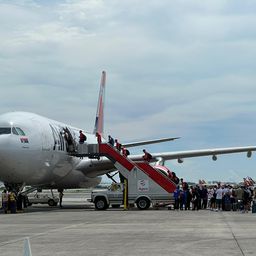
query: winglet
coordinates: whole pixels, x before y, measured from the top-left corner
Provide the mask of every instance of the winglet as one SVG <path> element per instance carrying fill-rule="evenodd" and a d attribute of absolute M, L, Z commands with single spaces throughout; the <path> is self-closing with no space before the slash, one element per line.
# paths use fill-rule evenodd
<path fill-rule="evenodd" d="M 104 110 L 105 92 L 106 74 L 105 70 L 104 72 L 103 70 L 101 78 L 99 95 L 98 102 L 97 110 L 96 115 L 95 124 L 93 133 L 96 134 L 96 132 L 97 132 L 102 135 L 104 130 Z"/>

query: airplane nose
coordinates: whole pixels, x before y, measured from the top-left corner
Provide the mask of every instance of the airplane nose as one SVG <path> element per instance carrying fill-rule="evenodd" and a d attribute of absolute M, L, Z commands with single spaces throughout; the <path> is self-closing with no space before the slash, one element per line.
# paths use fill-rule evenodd
<path fill-rule="evenodd" d="M 10 154 L 8 153 L 10 145 L 9 135 L 0 135 L 0 160 L 4 160 L 2 159 L 7 155 L 5 154 Z"/>

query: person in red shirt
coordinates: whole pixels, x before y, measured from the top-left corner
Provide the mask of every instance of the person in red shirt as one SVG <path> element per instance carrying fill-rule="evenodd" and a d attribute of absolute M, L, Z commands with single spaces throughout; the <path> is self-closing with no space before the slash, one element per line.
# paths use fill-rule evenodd
<path fill-rule="evenodd" d="M 79 143 L 81 144 L 85 143 L 83 142 L 86 141 L 87 137 L 85 135 L 82 131 L 81 129 L 79 132 Z"/>
<path fill-rule="evenodd" d="M 119 140 L 115 139 L 115 146 L 118 151 L 121 151 L 121 144 L 117 141 Z"/>
<path fill-rule="evenodd" d="M 130 154 L 129 150 L 124 147 L 121 148 L 123 156 L 127 157 L 129 154 L 130 156 Z"/>
<path fill-rule="evenodd" d="M 144 155 L 143 156 L 143 160 L 149 162 L 151 161 L 152 157 L 153 156 L 149 153 L 144 149 L 143 148 Z"/>

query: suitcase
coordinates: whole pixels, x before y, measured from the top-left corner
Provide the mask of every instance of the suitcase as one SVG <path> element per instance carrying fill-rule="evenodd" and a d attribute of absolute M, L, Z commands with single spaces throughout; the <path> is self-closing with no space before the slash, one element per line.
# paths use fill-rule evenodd
<path fill-rule="evenodd" d="M 238 210 L 242 211 L 243 209 L 244 211 L 244 207 L 243 202 L 239 201 L 241 202 L 238 202 Z"/>
<path fill-rule="evenodd" d="M 237 203 L 233 203 L 232 205 L 232 209 L 233 211 L 237 211 L 238 209 L 238 204 Z"/>
<path fill-rule="evenodd" d="M 224 206 L 225 210 L 226 211 L 231 211 L 232 207 L 231 203 L 225 203 L 225 208 Z"/>
<path fill-rule="evenodd" d="M 256 213 L 256 203 L 253 203 L 252 208 L 252 213 Z"/>

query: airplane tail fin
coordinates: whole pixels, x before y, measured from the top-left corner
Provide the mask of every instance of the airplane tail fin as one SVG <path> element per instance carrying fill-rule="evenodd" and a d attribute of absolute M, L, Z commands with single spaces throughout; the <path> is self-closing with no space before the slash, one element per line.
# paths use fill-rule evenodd
<path fill-rule="evenodd" d="M 95 135 L 96 133 L 97 132 L 102 135 L 103 135 L 104 129 L 104 111 L 105 93 L 106 73 L 105 70 L 104 72 L 103 70 L 101 78 L 99 95 L 98 102 L 97 110 L 96 115 L 95 124 L 93 132 Z"/>

